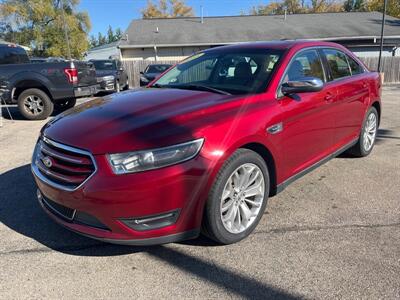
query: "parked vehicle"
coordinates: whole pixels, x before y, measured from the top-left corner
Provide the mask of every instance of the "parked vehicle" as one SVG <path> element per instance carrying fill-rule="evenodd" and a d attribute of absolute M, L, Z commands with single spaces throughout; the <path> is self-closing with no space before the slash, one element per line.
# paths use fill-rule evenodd
<path fill-rule="evenodd" d="M 170 68 L 173 65 L 167 64 L 150 64 L 152 65 L 148 65 L 144 71 L 145 72 L 140 72 L 141 76 L 140 77 L 140 86 L 146 86 L 158 76 Z"/>
<path fill-rule="evenodd" d="M 30 57 L 30 63 L 42 63 L 47 62 L 47 59 L 46 58 L 38 57 Z"/>
<path fill-rule="evenodd" d="M 31 57 L 30 60 L 31 63 L 36 63 L 53 62 L 65 62 L 68 61 L 64 59 L 59 57 L 46 57 L 48 58 L 40 57 Z"/>
<path fill-rule="evenodd" d="M 46 119 L 53 111 L 54 107 L 61 109 L 66 109 L 74 106 L 78 97 L 89 96 L 96 93 L 96 84 L 95 70 L 92 63 L 75 61 L 57 62 L 30 63 L 28 56 L 23 48 L 12 44 L 0 44 L 0 81 L 8 83 L 7 90 L 9 91 L 2 96 L 8 104 L 17 103 L 21 114 L 26 118 L 32 120 Z"/>
<path fill-rule="evenodd" d="M 129 81 L 127 73 L 124 69 L 120 61 L 115 59 L 108 59 L 106 60 L 89 60 L 95 65 L 97 81 L 100 85 L 100 91 L 107 91 L 118 92 L 121 90 L 129 90 Z"/>
<path fill-rule="evenodd" d="M 251 43 L 214 48 L 198 53 L 172 68 L 147 88 L 140 89 L 111 98 L 99 98 L 70 110 L 47 124 L 42 130 L 33 156 L 32 169 L 38 188 L 38 198 L 45 211 L 57 222 L 72 230 L 92 238 L 114 243 L 143 245 L 163 243 L 198 237 L 201 227 L 204 234 L 222 244 L 235 243 L 246 237 L 254 230 L 264 213 L 268 198 L 281 191 L 292 182 L 344 151 L 356 156 L 367 156 L 373 149 L 381 114 L 381 86 L 379 74 L 368 70 L 357 57 L 339 44 L 323 42 L 283 41 L 268 43 Z"/>

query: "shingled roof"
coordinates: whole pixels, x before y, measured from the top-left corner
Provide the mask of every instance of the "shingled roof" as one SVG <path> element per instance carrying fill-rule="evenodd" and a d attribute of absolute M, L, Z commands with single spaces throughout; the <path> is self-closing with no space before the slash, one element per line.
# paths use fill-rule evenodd
<path fill-rule="evenodd" d="M 237 16 L 215 17 L 205 17 L 203 24 L 199 17 L 181 18 L 158 18 L 133 20 L 126 31 L 127 39 L 120 42 L 120 48 L 133 47 L 137 48 L 153 46 L 155 44 L 160 47 L 165 46 L 206 45 L 217 45 L 250 41 L 255 41 L 289 39 L 316 39 L 335 40 L 372 38 L 380 38 L 381 13 L 375 12 L 344 12 L 339 13 L 297 14 L 287 15 L 286 18 L 282 15 L 258 16 Z M 385 35 L 392 38 L 400 38 L 400 19 L 387 16 Z"/>

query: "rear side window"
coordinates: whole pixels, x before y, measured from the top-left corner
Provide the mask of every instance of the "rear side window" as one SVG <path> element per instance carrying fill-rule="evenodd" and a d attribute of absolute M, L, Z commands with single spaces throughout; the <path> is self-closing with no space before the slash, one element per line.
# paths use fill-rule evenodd
<path fill-rule="evenodd" d="M 357 62 L 352 58 L 349 56 L 347 56 L 348 61 L 350 66 L 352 76 L 353 75 L 355 75 L 363 73 L 364 71 L 363 67 Z"/>
<path fill-rule="evenodd" d="M 307 50 L 301 52 L 295 56 L 286 72 L 283 82 L 294 81 L 302 79 L 308 77 L 315 77 L 325 81 L 324 71 L 322 65 L 318 52 L 315 50 Z"/>
<path fill-rule="evenodd" d="M 331 72 L 332 78 L 333 79 L 337 79 L 349 76 L 351 76 L 350 66 L 349 65 L 346 56 L 347 55 L 342 52 L 337 50 L 331 49 L 323 49 L 323 52 L 326 58 Z"/>
<path fill-rule="evenodd" d="M 29 59 L 24 49 L 20 48 L 21 47 L 0 46 L 0 65 L 3 64 L 14 64 L 25 63 L 29 63 Z"/>

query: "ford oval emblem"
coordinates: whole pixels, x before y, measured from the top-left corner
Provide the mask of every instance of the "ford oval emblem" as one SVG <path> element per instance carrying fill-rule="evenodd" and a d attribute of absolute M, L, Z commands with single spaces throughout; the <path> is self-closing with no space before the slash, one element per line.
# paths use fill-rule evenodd
<path fill-rule="evenodd" d="M 51 168 L 53 164 L 52 159 L 50 157 L 46 156 L 47 157 L 42 158 L 42 161 L 44 165 L 48 168 Z"/>

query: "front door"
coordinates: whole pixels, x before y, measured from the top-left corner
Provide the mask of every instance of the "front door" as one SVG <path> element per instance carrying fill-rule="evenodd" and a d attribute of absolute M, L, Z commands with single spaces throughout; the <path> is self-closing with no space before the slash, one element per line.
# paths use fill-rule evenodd
<path fill-rule="evenodd" d="M 324 87 L 322 91 L 318 92 L 310 92 L 287 96 L 281 95 L 279 102 L 283 111 L 282 150 L 285 158 L 284 177 L 288 178 L 305 169 L 328 155 L 333 143 L 334 125 L 334 116 L 331 110 L 331 106 L 336 97 L 337 91 L 335 87 Z M 319 52 L 313 48 L 308 50 L 304 50 L 295 55 L 284 75 L 282 82 L 294 81 L 308 77 L 316 77 L 326 82 L 326 77 Z"/>

